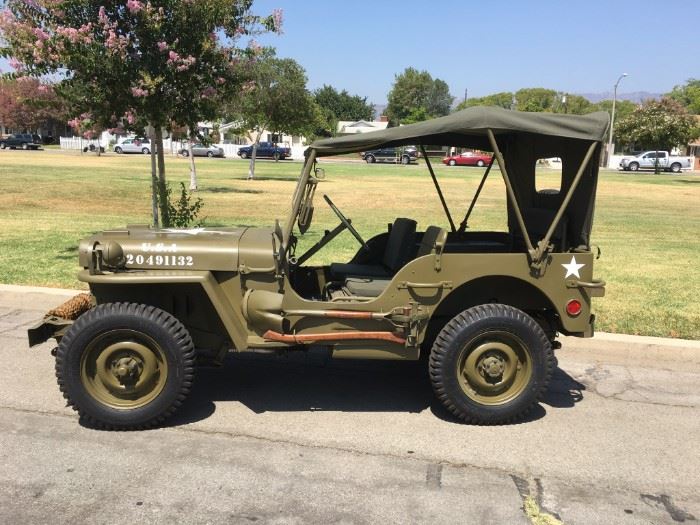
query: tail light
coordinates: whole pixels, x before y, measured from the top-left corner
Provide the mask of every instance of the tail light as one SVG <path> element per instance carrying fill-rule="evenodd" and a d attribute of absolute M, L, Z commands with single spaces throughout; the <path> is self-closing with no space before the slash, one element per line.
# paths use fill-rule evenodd
<path fill-rule="evenodd" d="M 570 316 L 575 317 L 580 314 L 582 309 L 582 305 L 580 301 L 576 299 L 571 299 L 573 300 L 568 301 L 566 305 L 566 311 Z"/>

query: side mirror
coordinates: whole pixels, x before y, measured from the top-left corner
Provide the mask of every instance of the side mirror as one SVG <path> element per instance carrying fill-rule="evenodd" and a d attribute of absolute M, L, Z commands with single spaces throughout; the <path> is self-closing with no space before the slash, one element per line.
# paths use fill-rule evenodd
<path fill-rule="evenodd" d="M 315 173 L 314 175 L 316 179 L 320 180 L 324 180 L 325 178 L 325 170 L 322 168 L 315 168 Z"/>

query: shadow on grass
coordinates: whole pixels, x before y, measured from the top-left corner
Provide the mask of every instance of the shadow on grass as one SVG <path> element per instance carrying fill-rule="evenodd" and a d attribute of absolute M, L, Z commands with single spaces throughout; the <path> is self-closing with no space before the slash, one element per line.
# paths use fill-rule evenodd
<path fill-rule="evenodd" d="M 206 188 L 202 188 L 198 190 L 201 193 L 207 192 L 214 193 L 234 193 L 255 194 L 259 194 L 264 193 L 264 190 L 248 189 L 235 188 L 227 187 L 210 187 Z"/>
<path fill-rule="evenodd" d="M 280 181 L 297 182 L 299 177 L 279 176 L 281 177 L 269 176 L 258 176 L 256 175 L 254 179 L 249 182 L 262 181 Z M 232 180 L 241 180 L 248 181 L 247 175 L 240 177 L 232 177 L 231 181 Z"/>
<path fill-rule="evenodd" d="M 198 368 L 194 389 L 180 411 L 168 422 L 168 426 L 178 426 L 206 419 L 215 412 L 217 402 L 239 402 L 254 413 L 279 412 L 339 411 L 346 412 L 394 412 L 417 413 L 429 409 L 434 416 L 444 421 L 457 424 L 463 423 L 450 413 L 433 394 L 425 362 L 359 361 L 332 360 L 326 351 L 318 349 L 305 353 L 301 352 L 282 357 L 263 355 L 231 354 L 221 368 Z M 524 424 L 538 420 L 547 414 L 543 404 L 559 408 L 570 408 L 583 398 L 581 392 L 585 387 L 558 368 L 542 403 L 535 406 L 518 424 Z"/>
<path fill-rule="evenodd" d="M 54 257 L 54 259 L 65 260 L 72 260 L 76 259 L 76 255 L 78 252 L 78 245 L 67 247 L 63 249 L 58 252 L 59 254 Z"/>

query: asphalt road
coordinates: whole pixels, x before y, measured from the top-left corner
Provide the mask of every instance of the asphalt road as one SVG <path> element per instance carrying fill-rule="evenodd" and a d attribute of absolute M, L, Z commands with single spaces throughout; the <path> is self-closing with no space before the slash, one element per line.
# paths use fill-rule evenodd
<path fill-rule="evenodd" d="M 600 338 L 589 341 L 567 341 L 558 355 L 560 365 L 546 399 L 525 423 L 497 427 L 475 427 L 457 423 L 433 399 L 428 381 L 417 364 L 333 362 L 321 354 L 284 358 L 232 356 L 223 369 L 200 369 L 194 393 L 167 428 L 141 432 L 102 432 L 83 427 L 65 404 L 56 386 L 49 344 L 28 350 L 25 329 L 66 296 L 0 287 L 0 358 L 5 370 L 0 381 L 0 523 L 482 523 L 530 523 L 523 510 L 524 497 L 531 496 L 544 511 L 568 524 L 692 523 L 700 519 L 700 345 Z"/>

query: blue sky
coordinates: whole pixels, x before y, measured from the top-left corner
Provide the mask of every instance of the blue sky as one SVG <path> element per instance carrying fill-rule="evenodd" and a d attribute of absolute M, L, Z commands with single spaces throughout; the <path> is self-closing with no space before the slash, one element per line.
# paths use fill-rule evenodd
<path fill-rule="evenodd" d="M 279 56 L 294 58 L 306 69 L 311 90 L 326 84 L 367 97 L 372 103 L 383 104 L 396 74 L 409 66 L 425 70 L 447 82 L 453 95 L 461 99 L 466 88 L 470 97 L 528 87 L 545 87 L 572 93 L 594 93 L 610 91 L 617 77 L 625 71 L 630 75 L 620 85 L 620 93 L 639 91 L 664 92 L 692 77 L 700 77 L 700 0 L 668 0 L 664 2 L 617 0 L 590 0 L 585 2 L 544 0 L 500 1 L 447 0 L 443 1 L 385 0 L 256 0 L 254 10 L 261 15 L 281 7 L 284 12 L 284 35 L 260 37 L 260 42 L 275 46 Z"/>
<path fill-rule="evenodd" d="M 700 0 L 667 0 L 663 2 L 618 0 L 556 1 L 551 0 L 491 1 L 336 0 L 257 0 L 254 9 L 261 14 L 278 7 L 284 10 L 284 35 L 260 39 L 276 47 L 279 56 L 295 58 L 306 70 L 312 90 L 326 83 L 363 96 L 375 103 L 383 103 L 397 73 L 409 66 L 425 70 L 447 82 L 453 95 L 462 98 L 466 87 L 470 97 L 528 87 L 545 87 L 573 93 L 592 93 L 612 91 L 612 85 L 622 72 L 630 75 L 620 83 L 619 92 L 647 91 L 664 92 L 692 77 L 700 78 Z"/>

